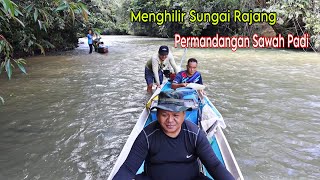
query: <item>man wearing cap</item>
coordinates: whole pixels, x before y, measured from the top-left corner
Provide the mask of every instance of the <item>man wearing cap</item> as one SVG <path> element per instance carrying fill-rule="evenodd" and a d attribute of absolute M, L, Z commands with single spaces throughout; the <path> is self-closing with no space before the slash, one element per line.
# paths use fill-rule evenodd
<path fill-rule="evenodd" d="M 175 73 L 179 73 L 179 70 L 174 60 L 174 59 L 173 55 L 169 52 L 169 50 L 168 46 L 160 46 L 158 53 L 153 55 L 150 60 L 147 61 L 145 68 L 145 77 L 147 85 L 147 92 L 151 93 L 152 91 L 152 86 L 154 81 L 159 89 L 162 83 L 163 79 L 163 74 L 162 70 L 169 69 L 169 65 L 173 68 Z"/>
<path fill-rule="evenodd" d="M 189 83 L 193 83 L 202 84 L 202 80 L 201 73 L 197 71 L 197 65 L 198 63 L 196 59 L 194 58 L 190 58 L 187 63 L 186 67 L 187 69 L 178 73 L 172 83 L 171 88 L 174 89 L 181 87 L 186 87 Z"/>
<path fill-rule="evenodd" d="M 157 121 L 154 121 L 143 129 L 135 141 L 127 158 L 115 176 L 113 180 L 137 180 L 141 179 L 164 180 L 201 180 L 210 179 L 202 174 L 199 170 L 199 166 L 198 159 L 200 159 L 212 177 L 216 180 L 234 180 L 233 176 L 217 158 L 208 141 L 204 132 L 196 125 L 189 121 L 185 121 L 185 111 L 189 109 L 184 104 L 181 93 L 173 90 L 170 90 L 165 92 L 160 92 L 157 106 L 153 107 L 157 109 Z M 136 173 L 143 161 L 145 161 L 143 173 L 138 175 Z"/>

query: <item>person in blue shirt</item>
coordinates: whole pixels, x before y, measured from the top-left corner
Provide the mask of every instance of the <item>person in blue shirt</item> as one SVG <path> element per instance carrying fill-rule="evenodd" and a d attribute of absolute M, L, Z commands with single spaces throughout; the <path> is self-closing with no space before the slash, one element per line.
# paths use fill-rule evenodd
<path fill-rule="evenodd" d="M 185 87 L 190 83 L 194 83 L 203 84 L 202 81 L 201 73 L 197 71 L 197 67 L 198 63 L 196 59 L 194 58 L 190 58 L 188 61 L 186 66 L 187 70 L 182 71 L 178 73 L 172 83 L 171 88 L 174 89 L 181 87 Z"/>
<path fill-rule="evenodd" d="M 194 180 L 210 180 L 210 178 L 205 176 L 200 170 L 199 161 L 205 166 L 211 176 L 216 180 L 235 180 L 231 174 L 216 156 L 206 136 L 205 132 L 201 130 L 198 126 L 190 121 L 185 120 L 186 111 L 190 108 L 184 105 L 181 92 L 173 90 L 160 92 L 157 106 L 153 107 L 157 109 L 157 120 L 145 127 L 140 133 L 136 139 L 127 158 L 113 178 L 113 180 Z M 144 173 L 135 175 L 144 160 Z"/>
<path fill-rule="evenodd" d="M 88 44 L 90 49 L 89 52 L 89 54 L 91 54 L 93 49 L 93 36 L 92 31 L 90 28 L 87 35 L 88 40 Z"/>

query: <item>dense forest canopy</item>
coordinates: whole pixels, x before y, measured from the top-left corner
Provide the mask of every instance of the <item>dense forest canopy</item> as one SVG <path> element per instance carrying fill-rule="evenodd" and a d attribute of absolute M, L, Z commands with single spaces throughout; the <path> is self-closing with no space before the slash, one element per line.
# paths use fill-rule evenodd
<path fill-rule="evenodd" d="M 0 13 L 0 24 L 1 28 L 0 35 L 0 54 L 1 60 L 0 73 L 5 70 L 10 80 L 12 71 L 12 69 L 16 64 L 22 72 L 27 73 L 22 65 L 26 62 L 21 59 L 15 59 L 18 57 L 36 53 L 40 53 L 44 54 L 46 50 L 53 49 L 67 49 L 74 48 L 78 41 L 77 33 L 80 29 L 85 27 L 84 21 L 87 21 L 90 14 L 85 4 L 79 1 L 76 2 L 64 0 L 35 0 L 21 1 L 1 0 Z"/>
<path fill-rule="evenodd" d="M 115 0 L 111 1 L 97 0 L 29 0 L 24 1 L 12 0 L 0 0 L 0 24 L 1 28 L 0 35 L 0 73 L 5 71 L 10 79 L 13 67 L 18 67 L 22 72 L 26 73 L 23 64 L 26 62 L 18 57 L 35 54 L 44 53 L 49 50 L 68 50 L 76 47 L 78 42 L 78 38 L 85 36 L 89 28 L 93 29 L 95 33 L 102 34 L 125 34 L 140 35 L 162 37 L 172 37 L 176 33 L 183 35 L 202 35 L 209 36 L 218 33 L 226 36 L 241 35 L 250 35 L 257 33 L 267 36 L 280 33 L 284 35 L 291 33 L 297 35 L 301 35 L 306 32 L 310 34 L 312 48 L 320 50 L 320 1 L 316 0 L 260 0 L 252 1 L 246 0 L 242 1 L 234 0 L 152 0 Z M 192 9 L 201 12 L 220 12 L 237 9 L 241 11 L 268 12 L 276 12 L 278 19 L 276 24 L 271 26 L 266 23 L 258 23 L 252 24 L 236 22 L 213 24 L 209 22 L 193 23 L 186 21 L 179 23 L 174 23 L 168 22 L 159 26 L 155 23 L 144 23 L 130 22 L 130 11 L 155 12 L 178 10 L 188 12 Z"/>

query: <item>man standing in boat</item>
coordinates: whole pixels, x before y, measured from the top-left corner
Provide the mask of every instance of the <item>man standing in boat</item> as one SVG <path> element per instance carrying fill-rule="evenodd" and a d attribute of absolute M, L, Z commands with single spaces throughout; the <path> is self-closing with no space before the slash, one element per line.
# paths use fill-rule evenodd
<path fill-rule="evenodd" d="M 186 66 L 187 70 L 182 71 L 178 73 L 172 83 L 171 88 L 174 89 L 181 87 L 185 87 L 190 83 L 204 84 L 202 82 L 202 80 L 201 73 L 197 71 L 197 67 L 198 63 L 196 59 L 194 58 L 190 58 L 188 61 Z"/>
<path fill-rule="evenodd" d="M 158 53 L 153 55 L 150 60 L 147 61 L 145 68 L 145 77 L 147 85 L 147 92 L 151 93 L 152 91 L 152 86 L 154 82 L 156 83 L 157 87 L 158 88 L 159 88 L 163 81 L 163 70 L 170 69 L 169 65 L 173 68 L 175 73 L 176 73 L 180 72 L 174 60 L 173 54 L 169 52 L 169 50 L 168 46 L 160 46 Z"/>
<path fill-rule="evenodd" d="M 160 92 L 157 106 L 152 107 L 157 109 L 157 120 L 145 127 L 140 133 L 136 139 L 127 158 L 113 179 L 116 180 L 152 180 L 209 180 L 210 178 L 205 176 L 199 169 L 199 159 L 206 168 L 211 176 L 216 180 L 235 180 L 231 174 L 220 161 L 216 156 L 204 132 L 196 125 L 190 121 L 184 120 L 186 112 L 184 112 L 190 108 L 185 106 L 183 99 L 180 98 L 184 96 L 179 91 L 169 90 L 170 91 Z M 144 172 L 136 176 L 136 173 L 144 160 Z"/>

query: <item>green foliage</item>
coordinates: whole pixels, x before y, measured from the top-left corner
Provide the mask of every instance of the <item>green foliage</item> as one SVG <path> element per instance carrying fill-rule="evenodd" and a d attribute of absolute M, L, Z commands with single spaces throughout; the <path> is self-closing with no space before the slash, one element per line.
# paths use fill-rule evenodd
<path fill-rule="evenodd" d="M 22 59 L 16 59 L 17 56 L 26 55 L 37 53 L 45 54 L 45 51 L 55 48 L 60 49 L 68 49 L 73 48 L 77 45 L 78 39 L 76 35 L 78 31 L 89 18 L 90 14 L 85 4 L 80 1 L 62 0 L 34 0 L 22 1 L 4 0 L 0 0 L 0 24 L 1 28 L 0 33 L 0 73 L 5 70 L 9 79 L 12 77 L 13 68 L 17 66 L 23 73 L 27 73 L 24 67 L 25 61 Z"/>
<path fill-rule="evenodd" d="M 270 2 L 270 9 L 276 11 L 278 15 L 281 20 L 282 24 L 287 25 L 291 23 L 295 32 L 290 32 L 294 34 L 301 35 L 304 33 L 309 33 L 311 37 L 312 44 L 318 49 L 320 49 L 320 35 L 319 37 L 320 31 L 320 1 L 300 0 L 282 0 L 280 1 Z"/>
<path fill-rule="evenodd" d="M 127 34 L 128 32 L 128 21 L 127 10 L 126 8 L 130 2 L 131 1 L 123 0 L 106 1 L 102 0 L 92 0 L 91 3 L 87 3 L 88 10 L 93 13 L 91 14 L 93 15 L 89 16 L 89 21 L 83 29 L 85 33 L 88 28 L 99 30 L 102 34 Z"/>
<path fill-rule="evenodd" d="M 1 0 L 0 3 L 1 3 L 3 7 L 0 7 L 0 12 L 1 18 L 0 25 L 2 26 L 3 23 L 9 23 L 9 20 L 12 19 L 13 19 L 19 23 L 23 26 L 24 26 L 23 22 L 20 21 L 16 16 L 22 15 L 22 14 L 19 10 L 17 5 L 13 2 L 10 0 Z M 1 22 L 2 21 L 4 22 Z"/>
<path fill-rule="evenodd" d="M 53 11 L 58 12 L 60 11 L 65 12 L 65 17 L 67 16 L 71 16 L 71 19 L 74 26 L 76 15 L 77 14 L 82 14 L 82 16 L 87 22 L 88 18 L 89 13 L 90 14 L 85 5 L 81 2 L 69 2 L 66 0 L 61 0 L 58 7 Z"/>
<path fill-rule="evenodd" d="M 1 54 L 0 65 L 0 74 L 5 70 L 9 79 L 11 79 L 12 73 L 13 68 L 15 67 L 14 64 L 16 64 L 22 72 L 26 74 L 26 71 L 24 67 L 23 68 L 23 64 L 25 64 L 25 61 L 22 59 L 15 60 L 12 56 L 13 49 L 11 45 L 4 37 L 5 36 L 0 35 L 0 50 Z"/>

